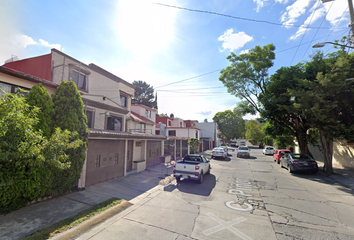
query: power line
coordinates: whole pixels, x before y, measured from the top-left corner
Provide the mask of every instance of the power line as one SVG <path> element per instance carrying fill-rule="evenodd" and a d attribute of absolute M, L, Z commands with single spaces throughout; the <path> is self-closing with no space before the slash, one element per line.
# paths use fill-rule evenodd
<path fill-rule="evenodd" d="M 203 76 L 219 71 L 223 70 L 221 69 L 217 69 L 219 70 L 215 70 L 211 72 L 210 72 L 200 75 L 193 77 L 178 81 L 163 85 L 164 86 L 159 86 L 154 89 L 159 88 L 166 86 L 172 85 L 178 83 L 190 80 Z"/>
<path fill-rule="evenodd" d="M 313 41 L 317 34 L 320 28 L 318 28 L 316 32 L 311 41 L 311 42 L 308 46 L 305 52 L 304 53 L 303 58 L 302 56 L 301 61 L 303 60 L 310 47 L 311 46 Z M 328 10 L 322 20 L 320 24 L 321 27 L 323 23 L 326 18 L 326 17 L 328 14 L 333 5 L 334 1 L 333 0 Z"/>
<path fill-rule="evenodd" d="M 294 59 L 303 40 L 305 35 L 307 31 L 307 29 L 306 27 L 305 33 L 303 35 L 299 45 L 298 46 L 298 47 L 294 55 L 290 64 L 291 66 L 292 64 Z M 308 27 L 312 21 L 314 14 L 315 16 L 315 12 L 316 12 L 321 1 L 322 0 L 318 0 L 318 2 L 316 8 L 312 14 L 310 21 L 308 24 Z"/>
<path fill-rule="evenodd" d="M 175 8 L 183 10 L 195 12 L 204 13 L 226 17 L 240 20 L 256 22 L 260 23 L 264 23 L 274 25 L 288 27 L 302 27 L 298 25 L 287 24 L 277 23 L 264 20 L 259 20 L 248 18 L 234 16 L 220 13 L 202 10 L 186 8 L 177 6 L 159 3 L 154 3 L 154 4 L 166 7 Z M 305 28 L 317 28 L 319 27 L 314 27 L 308 26 Z M 321 27 L 324 29 L 330 29 L 327 27 Z"/>

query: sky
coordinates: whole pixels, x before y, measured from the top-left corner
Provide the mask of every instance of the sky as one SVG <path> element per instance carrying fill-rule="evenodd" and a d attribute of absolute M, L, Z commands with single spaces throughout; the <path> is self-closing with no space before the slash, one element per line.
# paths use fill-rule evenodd
<path fill-rule="evenodd" d="M 50 53 L 51 48 L 55 48 L 78 60 L 87 64 L 94 63 L 130 83 L 136 80 L 143 80 L 152 86 L 157 94 L 158 112 L 181 118 L 185 120 L 212 121 L 213 116 L 218 112 L 234 109 L 240 99 L 230 94 L 219 80 L 221 70 L 231 65 L 227 58 L 230 53 L 241 54 L 257 46 L 262 46 L 272 43 L 276 46 L 274 65 L 269 71 L 270 75 L 282 67 L 295 65 L 300 62 L 306 62 L 318 50 L 311 47 L 318 42 L 333 42 L 349 34 L 349 13 L 347 0 L 336 0 L 324 3 L 320 0 L 201 0 L 197 1 L 179 0 L 52 0 L 0 0 L 0 65 L 13 56 L 23 59 Z M 333 51 L 333 45 L 328 44 L 320 50 L 326 53 Z M 257 117 L 246 115 L 245 120 Z"/>

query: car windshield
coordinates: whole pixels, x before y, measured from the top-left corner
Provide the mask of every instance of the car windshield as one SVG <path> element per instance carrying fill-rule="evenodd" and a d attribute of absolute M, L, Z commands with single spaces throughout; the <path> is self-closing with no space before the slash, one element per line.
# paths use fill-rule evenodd
<path fill-rule="evenodd" d="M 267 147 L 267 150 L 272 150 L 274 148 L 270 147 Z"/>
<path fill-rule="evenodd" d="M 311 160 L 313 159 L 309 156 L 305 154 L 291 154 L 292 158 L 295 159 L 300 159 Z"/>
<path fill-rule="evenodd" d="M 248 148 L 246 147 L 239 147 L 239 150 L 248 150 Z"/>

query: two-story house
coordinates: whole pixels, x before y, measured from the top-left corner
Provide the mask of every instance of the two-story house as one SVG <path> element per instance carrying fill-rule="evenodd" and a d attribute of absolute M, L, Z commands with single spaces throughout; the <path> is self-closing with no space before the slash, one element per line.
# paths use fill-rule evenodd
<path fill-rule="evenodd" d="M 190 153 L 188 142 L 192 138 L 196 138 L 200 139 L 200 131 L 191 120 L 184 120 L 180 118 L 175 118 L 164 116 L 156 116 L 157 129 L 156 134 L 160 134 L 168 137 L 165 143 L 165 149 L 164 151 L 172 156 L 172 159 L 177 159 L 181 158 L 185 155 Z"/>
<path fill-rule="evenodd" d="M 53 93 L 52 84 L 54 89 L 58 85 L 63 81 L 71 81 L 75 82 L 83 100 L 85 113 L 88 119 L 88 125 L 90 132 L 86 159 L 79 183 L 79 187 L 83 187 L 111 179 L 124 176 L 132 172 L 141 171 L 145 169 L 147 165 L 147 159 L 154 157 L 158 159 L 158 154 L 163 155 L 163 145 L 166 137 L 159 135 L 155 135 L 155 132 L 147 133 L 137 133 L 130 130 L 131 122 L 137 120 L 136 116 L 131 114 L 131 98 L 134 94 L 134 86 L 113 74 L 92 63 L 88 65 L 66 54 L 55 49 L 51 49 L 51 53 L 41 56 L 6 63 L 4 67 L 39 79 L 47 84 L 43 84 L 48 90 L 48 92 Z M 27 90 L 31 88 L 31 85 L 26 86 Z M 16 82 L 15 86 L 23 86 Z"/>

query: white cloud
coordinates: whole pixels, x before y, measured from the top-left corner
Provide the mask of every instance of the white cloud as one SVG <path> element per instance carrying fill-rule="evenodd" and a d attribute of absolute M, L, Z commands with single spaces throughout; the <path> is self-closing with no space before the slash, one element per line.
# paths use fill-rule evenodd
<path fill-rule="evenodd" d="M 311 3 L 312 2 L 317 0 L 296 0 L 293 4 L 286 7 L 286 11 L 281 17 L 281 19 L 280 19 L 284 26 L 288 28 L 291 27 L 288 25 L 293 25 L 298 19 L 301 16 L 306 13 L 306 10 Z"/>
<path fill-rule="evenodd" d="M 253 37 L 252 37 L 248 35 L 244 32 L 233 33 L 233 29 L 231 28 L 232 29 L 228 29 L 223 35 L 218 38 L 218 40 L 223 42 L 222 45 L 223 50 L 220 51 L 222 51 L 226 49 L 230 49 L 230 51 L 241 48 L 247 43 L 253 40 Z"/>
<path fill-rule="evenodd" d="M 15 35 L 14 38 L 14 44 L 19 47 L 24 48 L 25 48 L 30 45 L 34 45 L 38 43 L 36 42 L 30 37 L 26 35 L 20 34 L 22 35 Z"/>
<path fill-rule="evenodd" d="M 347 18 L 349 14 L 348 7 L 348 1 L 346 0 L 337 0 L 323 4 L 325 8 L 328 13 L 326 16 L 326 20 L 329 21 L 332 26 L 334 26 L 338 21 L 339 19 L 341 22 L 345 22 L 349 24 L 349 18 Z M 343 18 L 342 16 L 345 11 L 347 11 L 345 16 Z"/>
<path fill-rule="evenodd" d="M 253 0 L 254 3 L 255 1 L 257 5 L 256 12 L 259 12 L 261 8 L 265 7 L 269 1 L 270 0 Z M 285 4 L 290 0 L 274 0 L 275 3 Z"/>
<path fill-rule="evenodd" d="M 316 10 L 317 3 L 315 3 L 315 5 L 311 8 L 309 17 L 305 20 L 304 24 L 302 24 L 298 30 L 294 35 L 290 37 L 290 40 L 295 40 L 299 37 L 306 33 L 306 28 L 310 23 L 316 22 L 319 19 L 323 17 L 326 13 L 325 8 L 323 8 L 323 7 Z M 308 32 L 309 30 L 309 29 L 307 30 Z"/>
<path fill-rule="evenodd" d="M 62 51 L 65 49 L 59 44 L 51 44 L 46 41 L 42 39 L 39 39 L 40 44 L 47 47 L 52 48 L 54 48 Z"/>
<path fill-rule="evenodd" d="M 243 50 L 238 54 L 242 55 L 240 54 L 245 54 L 249 53 L 250 50 L 248 49 L 244 50 Z"/>
<path fill-rule="evenodd" d="M 257 7 L 256 12 L 259 12 L 261 8 L 265 6 L 265 5 L 268 0 L 252 0 L 257 3 Z"/>

